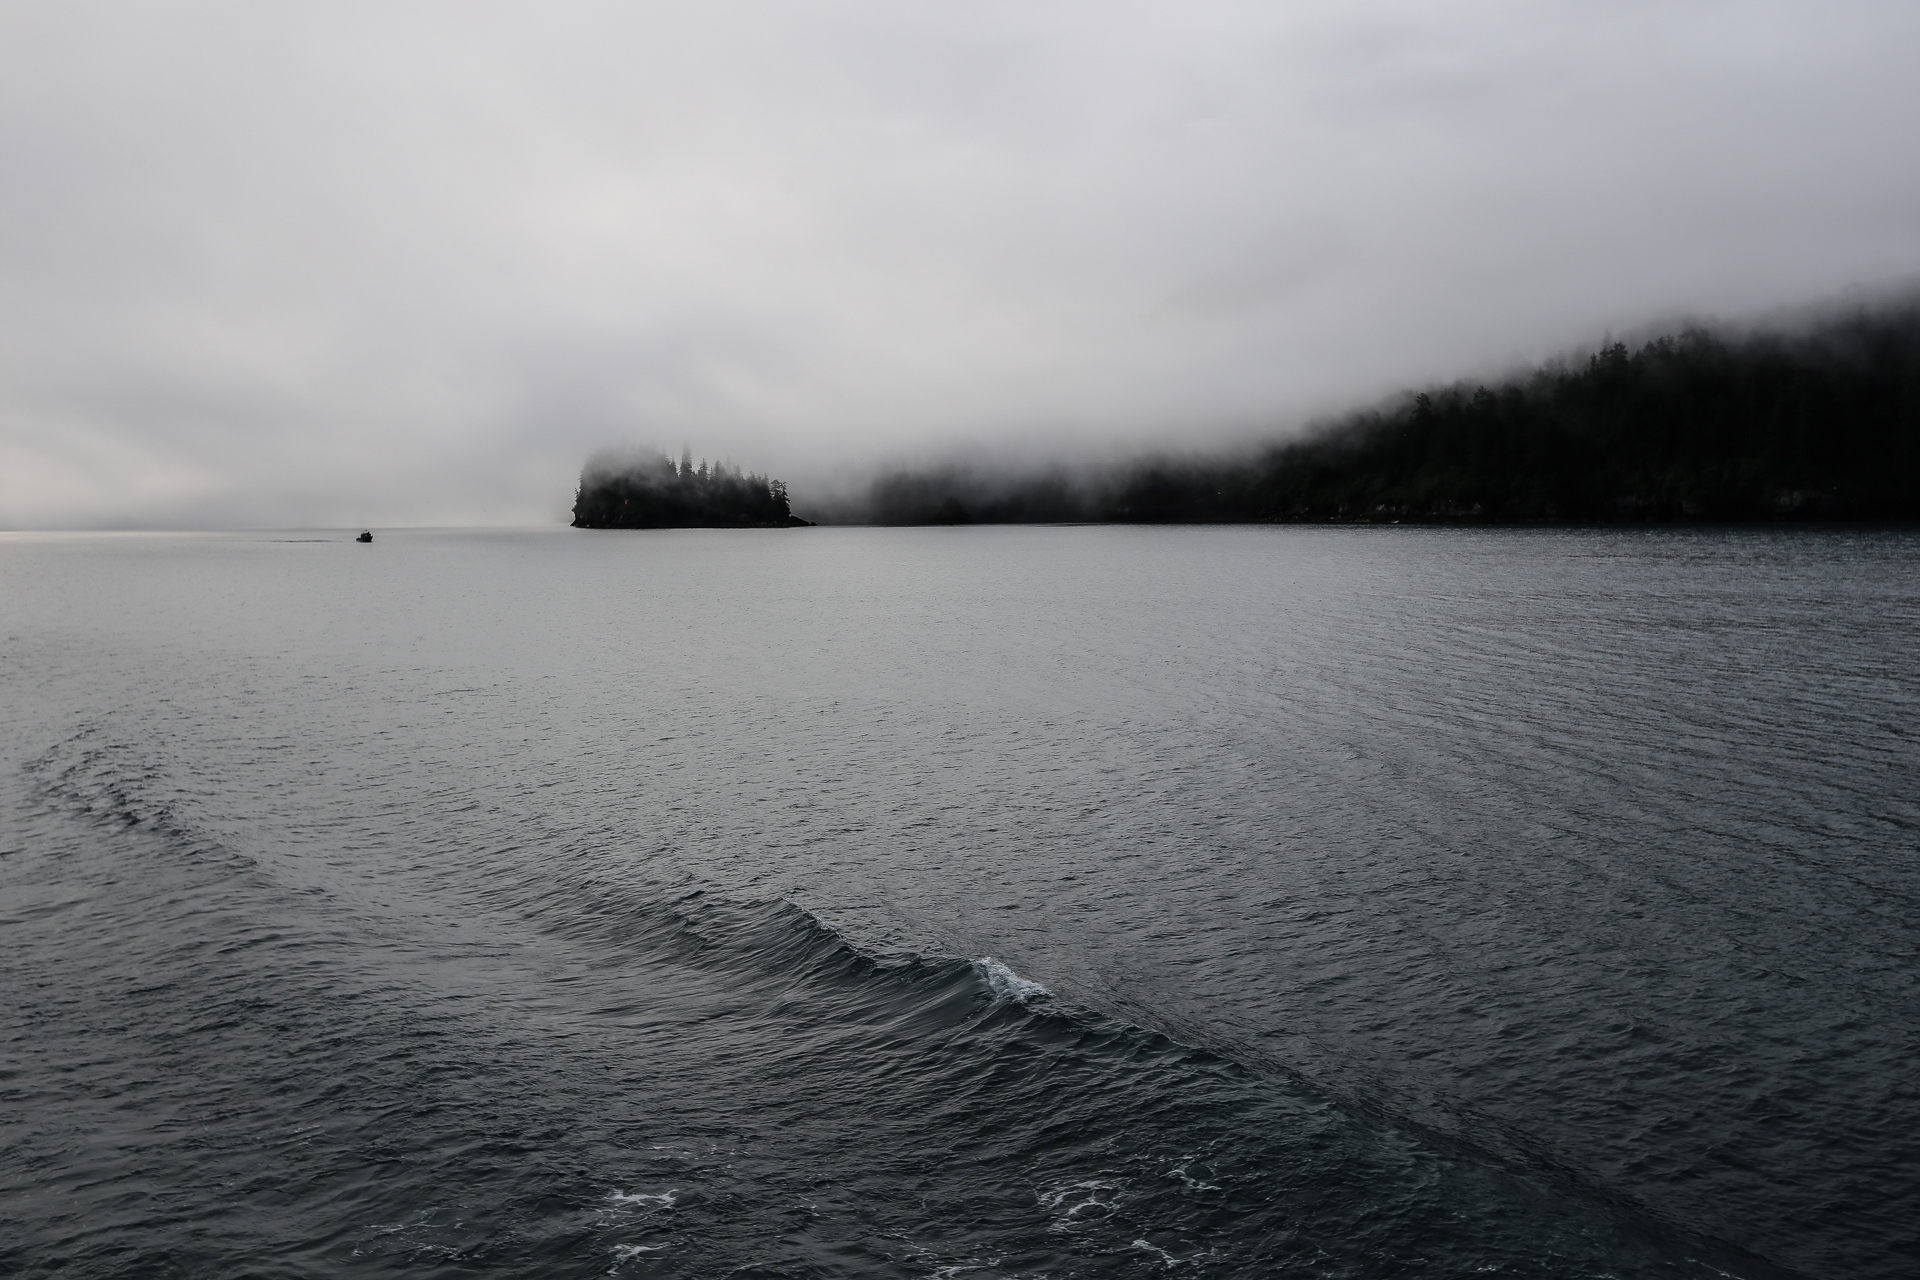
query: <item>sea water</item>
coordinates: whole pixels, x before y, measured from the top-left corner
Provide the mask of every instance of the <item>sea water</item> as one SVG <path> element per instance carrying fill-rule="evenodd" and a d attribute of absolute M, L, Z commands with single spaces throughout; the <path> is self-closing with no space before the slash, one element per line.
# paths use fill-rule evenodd
<path fill-rule="evenodd" d="M 700 1276 L 1902 1277 L 1920 1265 L 1918 535 L 1896 531 L 1006 527 L 751 531 L 306 533 L 0 536 L 0 1273 L 29 1277 Z"/>

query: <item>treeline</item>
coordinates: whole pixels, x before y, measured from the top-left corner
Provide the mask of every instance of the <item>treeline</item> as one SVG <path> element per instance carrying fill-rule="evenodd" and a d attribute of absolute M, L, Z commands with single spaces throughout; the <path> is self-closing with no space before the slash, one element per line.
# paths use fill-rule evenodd
<path fill-rule="evenodd" d="M 1647 342 L 1636 350 L 1615 342 L 1578 364 L 1551 367 L 1492 386 L 1459 384 L 1428 389 L 1383 409 L 1352 415 L 1299 439 L 1227 456 L 1153 457 L 1082 473 L 1058 467 L 1010 475 L 957 466 L 885 474 L 843 518 L 881 524 L 1113 521 L 1144 522 L 1261 521 L 1602 522 L 1920 519 L 1920 305 L 1849 316 L 1801 333 L 1724 337 L 1697 329 Z"/>
<path fill-rule="evenodd" d="M 582 472 L 574 506 L 574 527 L 591 528 L 783 527 L 808 523 L 792 516 L 785 483 L 720 463 L 694 465 L 690 452 L 684 451 L 678 466 L 666 455 L 648 454 L 620 460 L 604 457 L 591 460 Z"/>

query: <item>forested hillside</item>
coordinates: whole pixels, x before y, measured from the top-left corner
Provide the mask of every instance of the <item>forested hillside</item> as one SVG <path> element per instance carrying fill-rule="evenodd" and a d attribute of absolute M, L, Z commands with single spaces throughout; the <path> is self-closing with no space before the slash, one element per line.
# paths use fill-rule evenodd
<path fill-rule="evenodd" d="M 1726 337 L 1695 329 L 1630 348 L 1617 342 L 1571 366 L 1552 367 L 1493 385 L 1434 386 L 1383 409 L 1352 415 L 1296 440 L 1230 456 L 1152 457 L 1086 474 L 1062 468 L 1009 476 L 959 467 L 889 473 L 876 481 L 855 518 L 878 523 L 1106 521 L 1651 521 L 1908 520 L 1920 518 L 1920 306 L 1851 315 L 1806 332 Z"/>

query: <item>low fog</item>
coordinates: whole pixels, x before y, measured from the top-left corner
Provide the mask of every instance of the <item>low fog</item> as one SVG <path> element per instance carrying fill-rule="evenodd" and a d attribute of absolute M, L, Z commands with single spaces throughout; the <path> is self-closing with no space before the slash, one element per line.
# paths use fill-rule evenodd
<path fill-rule="evenodd" d="M 1615 333 L 1702 317 L 1754 319 L 1920 281 L 1919 8 L 1910 3 L 1332 4 L 934 3 L 508 4 L 101 4 L 62 0 L 0 7 L 0 527 L 181 527 L 565 522 L 582 462 L 600 449 L 680 448 L 788 479 L 797 505 L 871 469 L 948 456 L 1051 458 L 1234 446 L 1418 384 L 1523 366 Z"/>

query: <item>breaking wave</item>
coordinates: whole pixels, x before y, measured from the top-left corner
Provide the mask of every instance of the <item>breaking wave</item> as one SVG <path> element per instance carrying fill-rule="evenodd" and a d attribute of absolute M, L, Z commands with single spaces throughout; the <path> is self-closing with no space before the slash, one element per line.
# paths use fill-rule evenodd
<path fill-rule="evenodd" d="M 990 957 L 973 960 L 973 965 L 980 974 L 995 998 L 1024 1004 L 1033 999 L 1052 996 L 1052 992 L 1040 983 L 1022 977 L 1006 965 Z"/>

